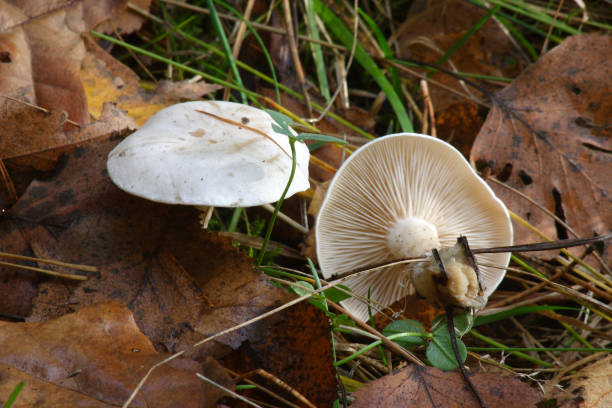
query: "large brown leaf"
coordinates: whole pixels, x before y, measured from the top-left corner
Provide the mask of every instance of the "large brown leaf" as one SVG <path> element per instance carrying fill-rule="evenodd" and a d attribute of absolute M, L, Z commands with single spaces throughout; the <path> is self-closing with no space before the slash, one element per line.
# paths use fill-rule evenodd
<path fill-rule="evenodd" d="M 471 162 L 478 166 L 487 165 L 497 177 L 534 200 L 542 206 L 561 217 L 582 236 L 588 237 L 594 234 L 607 234 L 612 224 L 612 130 L 609 123 L 612 116 L 612 35 L 589 34 L 569 38 L 541 58 L 524 72 L 508 87 L 494 96 L 494 106 L 478 136 L 471 152 Z M 518 195 L 495 184 L 490 185 L 510 209 L 522 216 L 550 237 L 564 238 L 563 228 L 557 229 L 553 220 L 537 207 Z M 515 242 L 530 242 L 539 239 L 515 223 Z M 612 261 L 612 252 L 608 247 L 604 253 L 608 262 Z"/>
<path fill-rule="evenodd" d="M 130 307 L 138 324 L 156 347 L 173 351 L 180 345 L 190 344 L 206 335 L 214 334 L 264 312 L 288 298 L 287 292 L 271 286 L 264 274 L 253 269 L 252 260 L 231 245 L 231 241 L 200 230 L 198 212 L 192 207 L 163 205 L 128 195 L 113 185 L 105 169 L 107 153 L 116 142 L 104 142 L 77 149 L 71 153 L 63 169 L 53 179 L 33 182 L 0 225 L 0 243 L 36 256 L 98 266 L 100 273 L 81 283 L 68 282 L 60 279 L 44 279 L 38 286 L 38 292 L 35 299 L 30 298 L 34 305 L 29 321 L 39 321 L 54 318 L 99 301 L 118 300 Z M 258 324 L 232 334 L 216 343 L 226 350 L 240 346 L 242 340 L 259 336 Z M 29 290 L 21 289 L 25 294 L 32 296 L 31 282 L 27 281 Z M 18 284 L 20 275 L 13 273 L 13 283 Z M 0 289 L 10 291 L 11 287 L 5 286 Z M 24 305 L 15 308 L 23 312 Z"/>
<path fill-rule="evenodd" d="M 445 372 L 433 367 L 423 367 L 412 365 L 397 372 L 385 376 L 366 385 L 353 394 L 354 402 L 350 407 L 357 408 L 372 408 L 383 407 L 387 408 L 404 407 L 427 408 L 432 407 L 460 408 L 481 407 L 458 372 Z M 469 377 L 486 405 L 490 407 L 500 408 L 533 407 L 541 399 L 538 391 L 514 378 L 505 377 L 491 373 L 479 373 Z"/>
<path fill-rule="evenodd" d="M 401 47 L 398 53 L 399 57 L 437 64 L 444 54 L 486 15 L 485 11 L 469 2 L 458 0 L 421 0 L 413 2 L 407 20 L 396 30 L 397 40 Z M 469 72 L 502 77 L 514 77 L 519 73 L 525 60 L 499 24 L 493 19 L 489 19 L 477 32 L 473 33 L 463 45 L 450 58 L 451 66 L 448 61 L 443 67 L 452 71 Z M 433 83 L 430 86 L 430 93 L 436 112 L 442 112 L 455 103 L 467 101 L 452 92 Z M 467 87 L 455 78 L 442 73 L 432 73 L 430 78 L 464 94 L 471 92 L 479 98 L 480 92 Z"/>
<path fill-rule="evenodd" d="M 100 407 L 117 406 L 126 400 L 151 365 L 164 359 L 168 355 L 157 353 L 151 343 L 139 330 L 130 311 L 118 302 L 98 304 L 83 308 L 78 312 L 45 322 L 33 323 L 12 323 L 0 322 L 0 395 L 7 396 L 20 380 L 27 383 L 12 407 L 29 407 L 34 406 L 57 407 L 75 406 Z M 165 407 L 172 406 L 195 407 L 213 407 L 223 393 L 217 388 L 206 385 L 194 375 L 199 372 L 231 387 L 231 381 L 210 363 L 206 368 L 192 360 L 178 358 L 156 370 L 131 405 L 135 407 Z"/>
<path fill-rule="evenodd" d="M 85 95 L 79 74 L 81 60 L 86 54 L 80 34 L 88 31 L 103 21 L 111 18 L 125 8 L 125 0 L 108 0 L 104 1 L 88 0 L 67 3 L 63 1 L 15 1 L 1 0 L 0 5 L 0 13 L 9 17 L 0 21 L 0 50 L 5 55 L 1 69 L 6 73 L 0 83 L 0 92 L 15 97 L 23 96 L 26 101 L 43 107 L 67 112 L 70 119 L 80 124 L 89 123 L 89 115 Z"/>

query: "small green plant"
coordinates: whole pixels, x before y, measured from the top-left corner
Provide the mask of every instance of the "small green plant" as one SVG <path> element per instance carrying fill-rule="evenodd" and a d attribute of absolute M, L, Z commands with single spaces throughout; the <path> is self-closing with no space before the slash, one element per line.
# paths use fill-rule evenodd
<path fill-rule="evenodd" d="M 398 320 L 387 325 L 383 331 L 384 335 L 391 338 L 397 344 L 409 350 L 422 346 L 426 346 L 426 357 L 431 365 L 445 371 L 457 369 L 458 365 L 457 361 L 454 356 L 451 343 L 450 334 L 445 323 L 445 315 L 440 315 L 434 319 L 430 334 L 426 331 L 422 324 L 417 321 L 411 320 Z M 463 313 L 455 316 L 453 319 L 455 327 L 455 334 L 460 357 L 464 363 L 467 356 L 467 348 L 460 338 L 470 330 L 473 324 L 473 318 L 471 314 L 467 313 Z"/>

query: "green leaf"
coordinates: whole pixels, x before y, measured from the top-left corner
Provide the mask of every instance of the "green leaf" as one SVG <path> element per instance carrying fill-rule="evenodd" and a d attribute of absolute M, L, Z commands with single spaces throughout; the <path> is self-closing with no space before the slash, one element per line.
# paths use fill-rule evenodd
<path fill-rule="evenodd" d="M 454 370 L 459 366 L 454 355 L 452 348 L 450 337 L 447 333 L 445 337 L 444 335 L 435 336 L 429 344 L 426 351 L 426 357 L 432 365 L 444 371 Z M 462 362 L 465 362 L 467 355 L 467 350 L 465 344 L 459 339 L 457 339 L 457 344 L 460 357 Z"/>
<path fill-rule="evenodd" d="M 351 297 L 350 290 L 349 288 L 343 285 L 338 285 L 338 287 L 333 287 L 324 291 L 323 292 L 325 297 L 331 301 L 337 303 L 347 299 Z M 340 288 L 344 290 L 340 290 Z"/>
<path fill-rule="evenodd" d="M 321 134 L 311 133 L 300 133 L 297 139 L 301 141 L 308 140 L 313 140 L 317 141 L 335 143 L 344 144 L 348 143 L 346 141 L 333 136 Z"/>
<path fill-rule="evenodd" d="M 459 339 L 468 332 L 470 331 L 473 325 L 474 319 L 471 313 L 462 313 L 453 317 L 454 324 L 456 333 Z M 446 315 L 439 315 L 433 320 L 432 325 L 432 332 L 434 336 L 440 333 L 444 333 L 448 336 L 448 330 L 446 322 Z"/>
<path fill-rule="evenodd" d="M 341 325 L 346 326 L 350 326 L 354 327 L 355 325 L 354 321 L 350 318 L 342 313 L 331 318 L 332 322 L 332 326 L 335 328 L 339 327 Z"/>
<path fill-rule="evenodd" d="M 303 296 L 311 293 L 315 290 L 313 286 L 308 282 L 303 281 L 299 281 L 294 285 L 289 286 L 290 290 L 297 294 L 299 296 Z M 301 288 L 303 287 L 304 289 Z"/>
<path fill-rule="evenodd" d="M 292 139 L 295 139 L 295 136 L 293 132 L 290 127 L 292 125 L 296 125 L 296 123 L 288 116 L 280 112 L 268 109 L 263 110 L 270 115 L 275 123 L 272 124 L 272 129 L 276 132 L 287 136 Z"/>
<path fill-rule="evenodd" d="M 383 329 L 383 334 L 387 337 L 395 334 L 416 332 L 425 334 L 426 332 L 423 326 L 420 322 L 413 320 L 398 320 L 392 322 Z M 424 338 L 419 336 L 406 336 L 393 339 L 394 342 L 407 349 L 412 349 L 424 343 Z"/>

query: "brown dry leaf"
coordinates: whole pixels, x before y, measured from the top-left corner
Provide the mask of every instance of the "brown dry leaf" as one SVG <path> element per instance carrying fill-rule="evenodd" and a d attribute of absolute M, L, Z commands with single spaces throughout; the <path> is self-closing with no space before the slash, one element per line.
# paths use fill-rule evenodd
<path fill-rule="evenodd" d="M 444 372 L 436 368 L 412 365 L 397 372 L 387 375 L 364 386 L 353 394 L 354 400 L 351 408 L 382 408 L 409 407 L 422 408 L 433 407 L 458 408 L 481 407 L 469 389 L 460 373 L 456 372 Z M 490 373 L 477 373 L 469 377 L 485 403 L 489 407 L 501 408 L 532 407 L 540 401 L 541 397 L 538 391 L 517 379 Z"/>
<path fill-rule="evenodd" d="M 463 102 L 450 105 L 446 110 L 436 115 L 436 123 L 437 137 L 450 143 L 454 146 L 468 159 L 470 151 L 477 134 L 481 128 L 484 121 L 478 112 L 478 105 L 471 102 Z"/>
<path fill-rule="evenodd" d="M 79 74 L 81 61 L 86 54 L 80 34 L 89 31 L 103 21 L 111 18 L 125 7 L 125 1 L 115 0 L 100 1 L 94 0 L 87 0 L 75 2 L 55 1 L 36 1 L 22 2 L 1 0 L 0 5 L 0 14 L 9 16 L 0 23 L 0 46 L 5 56 L 2 69 L 3 79 L 0 83 L 0 94 L 16 97 L 25 97 L 26 101 L 48 109 L 53 109 L 67 112 L 69 118 L 80 124 L 89 123 L 89 112 L 87 108 L 87 102 Z"/>
<path fill-rule="evenodd" d="M 110 103 L 104 105 L 99 119 L 93 122 L 67 132 L 63 128 L 67 118 L 65 112 L 53 111 L 46 113 L 29 107 L 25 110 L 9 118 L 0 118 L 0 126 L 3 130 L 3 136 L 0 140 L 0 159 L 23 158 L 19 163 L 28 164 L 40 170 L 48 170 L 52 168 L 55 162 L 60 155 L 82 143 L 110 137 L 135 128 L 136 124 L 126 113 Z M 9 101 L 14 105 L 18 102 Z"/>
<path fill-rule="evenodd" d="M 398 57 L 436 64 L 448 49 L 460 39 L 480 20 L 486 15 L 485 11 L 467 2 L 459 0 L 421 0 L 413 3 L 409 13 L 409 17 L 398 29 L 396 35 L 401 48 Z M 450 59 L 457 71 L 504 77 L 515 77 L 519 72 L 525 60 L 499 25 L 493 19 L 489 19 L 480 30 L 472 35 L 468 40 Z M 461 97 L 432 83 L 429 88 L 435 111 L 441 112 L 456 102 L 466 102 Z M 467 89 L 455 79 L 442 73 L 433 73 L 430 78 L 465 94 Z M 468 87 L 468 91 L 480 98 L 480 93 Z M 447 63 L 442 66 L 451 71 L 455 70 Z"/>
<path fill-rule="evenodd" d="M 336 371 L 332 363 L 333 359 L 329 323 L 324 313 L 307 303 L 300 303 L 282 312 L 278 323 L 264 330 L 260 338 L 256 341 L 245 342 L 240 348 L 223 360 L 224 366 L 244 375 L 257 369 L 262 369 L 275 376 L 296 390 L 317 407 L 331 407 L 337 398 Z M 251 375 L 245 376 L 253 381 L 271 388 L 291 401 L 297 401 L 276 385 L 260 375 Z M 265 397 L 255 392 L 251 394 L 258 400 Z M 266 400 L 273 405 L 278 402 L 273 399 Z"/>
<path fill-rule="evenodd" d="M 0 0 L 0 56 L 0 95 L 12 98 L 1 98 L 0 126 L 3 130 L 3 136 L 0 140 L 0 159 L 29 155 L 33 153 L 45 152 L 44 156 L 19 163 L 33 166 L 39 170 L 47 170 L 63 150 L 81 142 L 133 127 L 133 122 L 116 109 L 106 106 L 104 113 L 95 124 L 86 126 L 90 121 L 88 106 L 80 75 L 81 62 L 85 54 L 81 33 L 88 31 L 100 22 L 110 18 L 125 7 L 125 1 L 109 0 L 102 2 L 90 0 L 76 2 L 54 1 L 37 1 L 21 2 Z M 30 103 L 50 110 L 49 115 L 17 101 Z M 69 120 L 80 123 L 81 129 L 69 124 Z"/>
<path fill-rule="evenodd" d="M 577 400 L 579 408 L 607 408 L 612 406 L 612 355 L 607 357 L 592 364 L 572 375 L 572 379 L 570 384 L 560 396 L 560 398 L 570 396 L 571 400 L 576 400 L 576 393 L 581 397 Z"/>
<path fill-rule="evenodd" d="M 582 236 L 587 237 L 609 233 L 612 222 L 612 185 L 610 181 L 612 165 L 612 129 L 609 122 L 612 117 L 612 74 L 609 62 L 612 58 L 612 36 L 589 34 L 569 38 L 545 55 L 516 79 L 512 84 L 494 96 L 495 104 L 477 138 L 471 153 L 471 164 L 488 166 L 496 176 L 510 186 L 520 191 L 563 219 Z M 548 236 L 554 238 L 564 238 L 563 234 L 559 235 L 553 220 L 541 210 L 516 194 L 491 182 L 491 187 L 507 206 Z M 532 233 L 515 224 L 515 242 L 522 243 L 537 240 Z M 612 251 L 607 244 L 604 256 L 608 263 L 612 262 Z"/>
<path fill-rule="evenodd" d="M 83 308 L 78 312 L 45 322 L 33 323 L 12 323 L 0 322 L 0 340 L 3 346 L 0 350 L 0 395 L 8 395 L 19 381 L 27 381 L 25 386 L 12 407 L 43 406 L 47 407 L 74 406 L 108 407 L 123 404 L 151 365 L 164 359 L 168 355 L 157 353 L 151 343 L 140 331 L 130 311 L 118 302 L 108 302 Z M 221 381 L 223 385 L 232 387 L 231 380 L 210 365 L 206 368 L 192 360 L 179 358 L 161 367 L 153 373 L 131 405 L 135 407 L 165 407 L 172 406 L 195 407 L 215 407 L 217 401 L 223 394 L 218 388 L 205 384 L 194 375 L 198 372 Z"/>
<path fill-rule="evenodd" d="M 129 34 L 135 31 L 139 30 L 145 20 L 145 18 L 139 14 L 131 10 L 127 5 L 128 1 L 119 2 L 125 5 L 114 18 L 102 22 L 97 28 L 98 31 L 106 33 L 112 33 L 116 32 Z M 151 0 L 130 0 L 129 3 L 141 10 L 145 11 L 149 11 Z"/>
<path fill-rule="evenodd" d="M 98 266 L 100 273 L 79 284 L 59 279 L 44 279 L 40 284 L 29 321 L 39 321 L 60 316 L 99 301 L 118 300 L 130 307 L 139 325 L 155 346 L 174 351 L 179 344 L 191 344 L 191 339 L 201 340 L 203 334 L 213 334 L 264 312 L 288 298 L 287 292 L 271 286 L 263 274 L 254 271 L 251 259 L 232 246 L 230 239 L 222 239 L 200 229 L 197 211 L 191 207 L 158 204 L 129 195 L 115 187 L 108 177 L 105 166 L 107 154 L 116 142 L 104 142 L 97 145 L 89 145 L 72 152 L 63 168 L 54 178 L 44 181 L 34 181 L 0 224 L 0 243 L 18 248 L 30 248 L 35 256 Z M 227 349 L 238 346 L 243 339 L 257 335 L 259 326 L 250 326 L 219 341 Z"/>
<path fill-rule="evenodd" d="M 385 313 L 378 313 L 374 315 L 375 327 L 381 331 L 389 324 L 393 321 L 401 319 L 410 319 L 419 321 L 428 331 L 435 317 L 444 313 L 444 310 L 434 307 L 428 302 L 419 298 L 415 295 L 408 295 L 388 306 L 394 313 L 388 311 Z"/>
<path fill-rule="evenodd" d="M 142 125 L 156 112 L 168 106 L 182 101 L 186 99 L 198 99 L 205 95 L 216 91 L 222 88 L 221 86 L 202 82 L 190 83 L 186 81 L 180 82 L 170 82 L 162 81 L 154 92 L 147 92 L 140 85 L 138 76 L 132 71 L 98 46 L 89 36 L 86 42 L 87 54 L 84 59 L 81 69 L 81 75 L 87 96 L 90 113 L 97 118 L 103 106 L 107 102 L 111 101 L 117 104 L 118 108 L 126 110 L 129 116 L 134 119 L 138 126 Z"/>

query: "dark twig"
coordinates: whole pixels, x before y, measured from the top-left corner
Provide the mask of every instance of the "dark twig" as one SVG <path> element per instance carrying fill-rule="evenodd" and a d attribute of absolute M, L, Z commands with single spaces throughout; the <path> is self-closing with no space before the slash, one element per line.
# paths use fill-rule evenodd
<path fill-rule="evenodd" d="M 479 291 L 479 295 L 482 296 L 484 292 L 483 288 L 482 288 L 480 271 L 474 257 L 474 253 L 469 246 L 468 242 L 467 237 L 462 235 L 458 238 L 458 242 L 462 245 L 467 259 L 470 265 L 475 272 L 478 281 Z"/>
<path fill-rule="evenodd" d="M 446 306 L 446 317 L 447 327 L 449 332 L 451 344 L 458 366 L 465 381 L 468 385 L 473 394 L 478 401 L 479 405 L 483 408 L 487 408 L 486 404 L 485 404 L 480 395 L 473 384 L 469 378 L 459 353 L 456 338 L 456 334 L 455 330 L 453 316 L 454 318 L 453 310 L 453 306 Z"/>
<path fill-rule="evenodd" d="M 541 251 L 566 248 L 588 244 L 612 239 L 612 234 L 590 238 L 580 238 L 546 242 L 530 244 L 500 247 L 486 248 L 472 249 L 472 253 L 476 254 L 485 253 L 519 252 L 537 251 Z"/>

